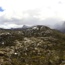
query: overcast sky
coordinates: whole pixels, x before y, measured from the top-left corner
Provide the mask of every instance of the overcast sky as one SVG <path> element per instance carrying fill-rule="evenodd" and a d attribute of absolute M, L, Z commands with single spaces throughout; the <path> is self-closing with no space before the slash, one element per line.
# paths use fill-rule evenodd
<path fill-rule="evenodd" d="M 63 23 L 61 22 L 65 20 L 65 0 L 0 0 L 0 27 L 8 28 L 15 27 L 21 27 L 21 26 L 26 24 L 29 25 L 35 25 L 39 24 L 44 25 L 55 25 L 57 23 Z"/>

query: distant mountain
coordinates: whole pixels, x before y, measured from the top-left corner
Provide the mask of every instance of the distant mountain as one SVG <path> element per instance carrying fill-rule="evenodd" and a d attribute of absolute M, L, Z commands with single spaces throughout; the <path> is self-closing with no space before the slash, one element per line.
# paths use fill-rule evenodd
<path fill-rule="evenodd" d="M 11 30 L 20 30 L 29 28 L 31 26 L 25 25 L 21 26 L 23 27 L 15 28 L 11 28 Z"/>
<path fill-rule="evenodd" d="M 22 28 L 23 29 L 29 28 L 29 26 L 25 25 L 23 25 Z"/>

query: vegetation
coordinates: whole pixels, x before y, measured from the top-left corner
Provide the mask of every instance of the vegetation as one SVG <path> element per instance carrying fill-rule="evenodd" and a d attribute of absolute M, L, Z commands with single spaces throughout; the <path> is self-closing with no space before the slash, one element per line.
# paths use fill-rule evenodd
<path fill-rule="evenodd" d="M 18 30 L 1 30 L 0 33 L 0 64 L 3 65 L 65 65 L 65 34 L 60 32 L 56 30 L 51 29 L 45 26 L 39 25 L 37 26 L 33 26 L 33 27 L 21 30 L 20 29 Z"/>

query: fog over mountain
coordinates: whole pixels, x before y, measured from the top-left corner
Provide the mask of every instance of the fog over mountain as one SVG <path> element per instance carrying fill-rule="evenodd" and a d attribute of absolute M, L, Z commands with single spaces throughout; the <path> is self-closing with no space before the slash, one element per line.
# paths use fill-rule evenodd
<path fill-rule="evenodd" d="M 58 24 L 54 26 L 54 29 L 56 29 L 60 31 L 65 33 L 65 20 L 62 24 Z"/>

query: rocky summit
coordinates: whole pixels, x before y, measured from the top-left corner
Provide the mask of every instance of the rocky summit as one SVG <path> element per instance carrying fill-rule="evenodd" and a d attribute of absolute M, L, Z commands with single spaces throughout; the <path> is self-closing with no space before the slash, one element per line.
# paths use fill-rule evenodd
<path fill-rule="evenodd" d="M 65 34 L 60 32 L 60 31 L 55 30 L 53 29 L 49 29 L 51 28 L 41 25 L 36 25 L 38 26 L 34 26 L 22 29 L 0 29 L 0 65 L 65 65 Z"/>

